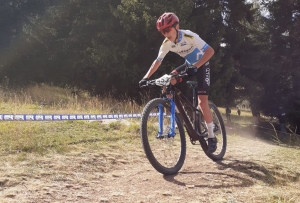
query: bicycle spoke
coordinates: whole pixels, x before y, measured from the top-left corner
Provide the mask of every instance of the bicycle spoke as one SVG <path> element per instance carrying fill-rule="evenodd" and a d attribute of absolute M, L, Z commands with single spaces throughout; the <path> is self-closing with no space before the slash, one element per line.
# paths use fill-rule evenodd
<path fill-rule="evenodd" d="M 222 159 L 225 154 L 227 146 L 227 142 L 226 133 L 225 129 L 224 122 L 220 113 L 216 105 L 211 102 L 210 103 L 210 108 L 212 113 L 214 126 L 214 134 L 217 140 L 217 149 L 214 153 L 210 154 L 207 154 L 210 158 L 214 160 L 218 160 Z"/>
<path fill-rule="evenodd" d="M 149 161 L 155 169 L 161 173 L 166 174 L 173 174 L 178 172 L 182 166 L 184 162 L 186 151 L 186 142 L 183 127 L 181 122 L 176 122 L 177 126 L 174 130 L 175 130 L 175 135 L 171 133 L 171 118 L 170 107 L 165 100 L 161 99 L 152 99 L 146 106 L 142 114 L 141 131 L 142 145 L 143 143 L 144 150 Z M 158 106 L 162 106 L 165 108 L 158 108 Z"/>
<path fill-rule="evenodd" d="M 180 156 L 180 148 L 181 142 L 178 129 L 175 130 L 175 136 L 173 137 L 168 136 L 170 129 L 171 125 L 170 120 L 170 113 L 169 111 L 165 109 L 165 114 L 163 118 L 163 134 L 158 138 L 159 125 L 157 116 L 150 117 L 148 120 L 148 125 L 151 125 L 151 127 L 147 129 L 148 139 L 151 150 L 153 154 L 157 161 L 166 167 L 173 167 L 177 162 Z M 156 107 L 150 112 L 153 113 L 157 113 L 157 109 Z"/>

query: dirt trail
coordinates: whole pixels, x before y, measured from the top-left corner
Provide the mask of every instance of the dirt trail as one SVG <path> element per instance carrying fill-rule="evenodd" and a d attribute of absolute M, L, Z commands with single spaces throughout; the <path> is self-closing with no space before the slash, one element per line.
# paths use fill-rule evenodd
<path fill-rule="evenodd" d="M 289 196 L 291 202 L 296 202 L 300 196 L 299 163 L 295 163 L 291 160 L 284 160 L 279 156 L 273 155 L 280 147 L 257 140 L 234 135 L 230 137 L 228 143 L 228 149 L 224 160 L 219 162 L 213 162 L 204 155 L 199 145 L 194 146 L 188 143 L 187 148 L 187 155 L 183 169 L 175 176 L 164 176 L 154 170 L 145 157 L 141 146 L 126 152 L 122 150 L 90 153 L 73 152 L 66 155 L 53 154 L 45 157 L 29 157 L 29 161 L 12 162 L 8 155 L 0 168 L 0 202 L 90 202 L 138 202 L 142 203 L 165 202 L 253 202 L 272 202 L 272 198 Z"/>

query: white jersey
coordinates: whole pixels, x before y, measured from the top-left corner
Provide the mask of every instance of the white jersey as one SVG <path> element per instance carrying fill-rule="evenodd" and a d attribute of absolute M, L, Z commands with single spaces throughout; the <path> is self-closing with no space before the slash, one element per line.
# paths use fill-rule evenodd
<path fill-rule="evenodd" d="M 160 48 L 157 60 L 162 61 L 163 59 L 169 51 L 176 53 L 182 57 L 186 59 L 186 61 L 190 64 L 194 64 L 201 59 L 204 53 L 209 47 L 209 45 L 204 41 L 195 33 L 189 30 L 179 30 L 178 35 L 178 43 L 175 44 L 175 43 L 171 41 L 166 38 L 163 42 Z"/>

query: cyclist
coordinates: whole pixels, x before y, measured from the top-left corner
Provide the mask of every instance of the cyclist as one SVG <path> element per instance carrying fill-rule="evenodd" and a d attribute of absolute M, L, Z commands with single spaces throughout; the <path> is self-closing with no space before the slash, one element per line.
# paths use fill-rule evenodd
<path fill-rule="evenodd" d="M 199 105 L 203 113 L 208 129 L 208 153 L 212 153 L 216 151 L 217 143 L 213 130 L 214 126 L 211 112 L 208 103 L 208 97 L 210 82 L 210 69 L 209 60 L 214 54 L 214 50 L 195 33 L 189 30 L 183 30 L 179 29 L 179 18 L 174 13 L 166 12 L 159 17 L 156 23 L 156 28 L 165 38 L 160 48 L 157 59 L 153 62 L 148 71 L 141 81 L 139 83 L 140 87 L 146 84 L 150 77 L 158 68 L 161 64 L 163 59 L 168 52 L 171 51 L 186 59 L 186 62 L 182 65 L 173 70 L 171 74 L 176 74 L 180 72 L 185 71 L 189 76 L 196 75 L 198 82 L 198 89 L 197 89 Z M 172 85 L 176 84 L 176 81 L 172 80 Z"/>
<path fill-rule="evenodd" d="M 226 113 L 227 123 L 231 123 L 231 119 L 230 114 L 231 114 L 231 110 L 227 105 L 226 109 Z"/>

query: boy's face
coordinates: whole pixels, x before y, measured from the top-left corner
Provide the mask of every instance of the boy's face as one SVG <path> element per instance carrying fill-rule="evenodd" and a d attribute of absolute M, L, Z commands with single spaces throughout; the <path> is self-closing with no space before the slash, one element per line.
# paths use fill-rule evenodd
<path fill-rule="evenodd" d="M 176 29 L 172 26 L 170 27 L 168 27 L 161 31 L 162 35 L 163 35 L 171 41 L 175 41 L 177 34 Z M 177 25 L 176 28 L 178 29 L 177 27 L 180 27 Z"/>

